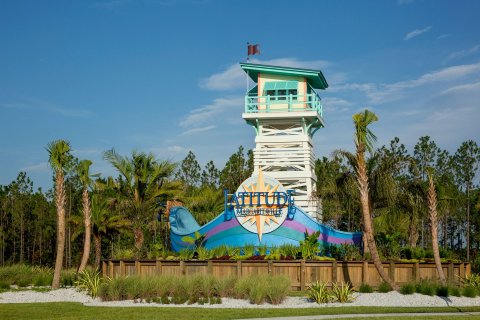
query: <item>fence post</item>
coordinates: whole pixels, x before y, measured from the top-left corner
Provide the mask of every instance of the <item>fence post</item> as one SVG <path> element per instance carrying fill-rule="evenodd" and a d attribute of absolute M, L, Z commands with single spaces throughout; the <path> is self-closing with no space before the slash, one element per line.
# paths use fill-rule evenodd
<path fill-rule="evenodd" d="M 414 274 L 413 275 L 415 282 L 418 282 L 420 280 L 419 263 L 420 262 L 415 262 L 413 272 Z"/>
<path fill-rule="evenodd" d="M 103 259 L 102 262 L 102 276 L 104 277 L 108 276 L 107 271 L 107 264 Z"/>
<path fill-rule="evenodd" d="M 112 277 L 116 276 L 114 274 L 114 266 L 112 261 L 110 259 L 108 263 L 109 265 L 109 269 L 110 277 L 114 278 Z"/>
<path fill-rule="evenodd" d="M 368 274 L 368 263 L 367 261 L 363 261 L 362 266 L 362 282 L 364 283 L 368 283 L 369 279 Z"/>
<path fill-rule="evenodd" d="M 467 261 L 465 272 L 465 276 L 470 276 L 471 274 L 471 264 L 468 262 Z"/>
<path fill-rule="evenodd" d="M 300 265 L 300 290 L 303 291 L 305 290 L 306 275 L 305 274 L 305 260 L 301 260 Z"/>
<path fill-rule="evenodd" d="M 212 273 L 213 275 L 213 264 L 212 260 L 208 260 L 207 265 L 207 274 L 211 275 Z"/>
<path fill-rule="evenodd" d="M 162 274 L 162 264 L 161 260 L 157 259 L 156 262 L 156 273 L 158 274 Z"/>
<path fill-rule="evenodd" d="M 336 261 L 332 261 L 332 283 L 336 283 L 338 280 L 338 273 L 337 275 L 338 270 L 337 265 L 337 261 L 335 260 Z"/>
<path fill-rule="evenodd" d="M 242 261 L 238 260 L 237 263 L 237 276 L 239 279 L 242 275 Z"/>
<path fill-rule="evenodd" d="M 453 262 L 450 262 L 448 266 L 448 282 L 453 283 L 454 279 L 454 266 Z"/>
<path fill-rule="evenodd" d="M 185 261 L 181 260 L 179 265 L 180 265 L 181 276 L 182 275 L 186 275 Z"/>
<path fill-rule="evenodd" d="M 272 264 L 273 264 L 272 260 L 268 260 L 268 274 L 271 274 L 272 272 Z"/>
<path fill-rule="evenodd" d="M 390 262 L 389 267 L 389 273 L 390 277 L 394 283 L 395 281 L 396 283 L 395 268 L 395 264 L 394 262 Z"/>
<path fill-rule="evenodd" d="M 141 271 L 140 262 L 139 260 L 135 260 L 135 273 L 137 276 L 141 276 Z"/>
<path fill-rule="evenodd" d="M 120 260 L 120 276 L 126 276 L 126 269 L 125 262 L 122 260 Z"/>
<path fill-rule="evenodd" d="M 460 263 L 459 268 L 459 275 L 462 279 L 463 278 L 465 277 L 465 265 L 462 261 L 462 263 Z"/>

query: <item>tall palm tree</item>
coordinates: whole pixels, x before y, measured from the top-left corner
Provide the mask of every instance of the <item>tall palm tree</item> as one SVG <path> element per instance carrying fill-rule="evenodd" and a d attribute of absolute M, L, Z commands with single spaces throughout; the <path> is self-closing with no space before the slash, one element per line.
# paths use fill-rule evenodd
<path fill-rule="evenodd" d="M 90 255 L 91 247 L 91 209 L 89 193 L 89 188 L 92 182 L 90 172 L 90 167 L 93 161 L 87 160 L 81 160 L 77 166 L 77 173 L 80 181 L 83 187 L 82 196 L 83 215 L 84 221 L 84 228 L 85 232 L 84 237 L 84 243 L 83 252 L 80 265 L 77 272 L 81 272 L 85 270 Z"/>
<path fill-rule="evenodd" d="M 58 289 L 60 285 L 60 279 L 63 262 L 65 243 L 65 206 L 66 202 L 65 189 L 65 174 L 72 159 L 70 152 L 70 143 L 64 140 L 56 140 L 51 142 L 47 145 L 46 149 L 49 154 L 49 163 L 55 175 L 55 200 L 57 215 L 57 248 L 54 275 L 52 283 L 52 289 Z"/>
<path fill-rule="evenodd" d="M 434 181 L 433 182 L 432 174 L 428 173 L 428 180 L 429 184 L 427 201 L 428 199 L 428 208 L 430 221 L 432 241 L 432 247 L 436 266 L 439 277 L 442 284 L 446 284 L 446 280 L 441 263 L 439 251 L 438 240 L 438 233 L 437 210 L 437 198 Z"/>
<path fill-rule="evenodd" d="M 125 197 L 124 206 L 127 215 L 132 223 L 135 241 L 135 247 L 139 250 L 143 247 L 144 237 L 142 228 L 145 227 L 155 214 L 160 199 L 172 198 L 177 193 L 181 190 L 179 184 L 168 181 L 168 179 L 173 173 L 177 165 L 169 161 L 157 161 L 153 155 L 140 152 L 133 151 L 131 157 L 122 157 L 114 149 L 104 152 L 104 158 L 114 166 L 124 179 L 122 186 L 122 190 Z"/>
<path fill-rule="evenodd" d="M 373 122 L 378 121 L 378 117 L 372 112 L 366 109 L 364 112 L 358 113 L 353 116 L 353 120 L 355 128 L 355 132 L 354 139 L 356 148 L 356 152 L 355 156 L 356 160 L 356 177 L 360 195 L 364 233 L 365 238 L 374 264 L 381 278 L 390 285 L 393 289 L 398 290 L 398 287 L 385 272 L 378 253 L 373 233 L 372 221 L 371 216 L 369 198 L 369 188 L 367 170 L 365 158 L 365 152 L 371 153 L 373 150 L 373 145 L 376 140 L 376 137 L 368 127 Z"/>

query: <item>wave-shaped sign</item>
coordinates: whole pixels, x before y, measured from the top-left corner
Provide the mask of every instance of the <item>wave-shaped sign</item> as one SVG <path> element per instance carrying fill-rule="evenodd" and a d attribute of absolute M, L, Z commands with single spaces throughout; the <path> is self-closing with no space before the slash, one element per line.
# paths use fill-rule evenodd
<path fill-rule="evenodd" d="M 203 245 L 209 249 L 224 245 L 236 247 L 243 247 L 247 245 L 265 245 L 269 247 L 278 246 L 288 243 L 298 245 L 305 237 L 305 232 L 310 234 L 319 231 L 320 233 L 318 238 L 320 245 L 335 245 L 346 244 L 361 245 L 362 233 L 357 231 L 353 233 L 340 231 L 318 223 L 294 204 L 294 191 L 285 189 L 278 181 L 260 171 L 258 175 L 253 176 L 244 181 L 234 194 L 230 194 L 225 190 L 225 211 L 208 223 L 201 227 L 188 210 L 182 206 L 171 208 L 169 217 L 171 246 L 175 252 L 193 246 L 192 241 L 185 241 L 189 239 L 204 238 Z"/>

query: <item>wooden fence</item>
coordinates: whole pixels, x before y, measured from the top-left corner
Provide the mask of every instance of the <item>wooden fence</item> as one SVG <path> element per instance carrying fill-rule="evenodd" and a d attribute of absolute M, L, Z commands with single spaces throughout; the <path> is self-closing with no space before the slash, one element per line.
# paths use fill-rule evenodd
<path fill-rule="evenodd" d="M 288 261 L 224 261 L 220 260 L 196 261 L 148 260 L 103 260 L 102 265 L 103 276 L 113 277 L 135 275 L 141 276 L 163 274 L 176 275 L 208 274 L 218 277 L 258 275 L 262 274 L 285 275 L 290 279 L 292 290 L 304 290 L 307 286 L 316 281 L 339 282 L 350 282 L 356 289 L 363 283 L 367 283 L 374 287 L 378 286 L 382 281 L 375 267 L 372 262 L 352 261 L 348 262 L 336 261 L 306 261 L 302 260 Z M 437 280 L 437 271 L 434 263 L 417 263 L 383 262 L 384 271 L 400 285 L 411 282 L 429 279 Z M 449 282 L 458 283 L 460 278 L 471 274 L 471 267 L 469 263 L 444 263 L 442 267 Z"/>

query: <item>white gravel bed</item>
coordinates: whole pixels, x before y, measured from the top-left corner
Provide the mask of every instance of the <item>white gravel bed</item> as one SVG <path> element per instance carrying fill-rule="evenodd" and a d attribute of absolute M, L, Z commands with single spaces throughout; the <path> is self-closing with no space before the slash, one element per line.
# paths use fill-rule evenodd
<path fill-rule="evenodd" d="M 354 293 L 355 301 L 350 303 L 340 303 L 318 304 L 311 302 L 306 297 L 287 297 L 285 301 L 280 305 L 272 305 L 267 303 L 260 305 L 251 304 L 245 300 L 226 298 L 222 298 L 222 303 L 213 305 L 208 304 L 200 305 L 196 303 L 190 305 L 186 304 L 178 305 L 173 304 L 165 305 L 155 303 L 135 302 L 131 300 L 123 301 L 115 301 L 103 302 L 99 299 L 93 299 L 87 295 L 72 288 L 68 288 L 41 292 L 37 292 L 32 290 L 18 291 L 13 291 L 0 293 L 0 303 L 26 303 L 49 302 L 78 302 L 88 306 L 136 307 L 173 307 L 234 308 L 308 308 L 331 307 L 354 306 L 374 306 L 397 307 L 418 307 L 422 306 L 426 307 L 465 306 L 480 306 L 480 298 L 453 297 L 443 298 L 435 296 L 428 296 L 415 293 L 411 295 L 403 295 L 397 292 L 393 291 L 389 293 Z"/>

